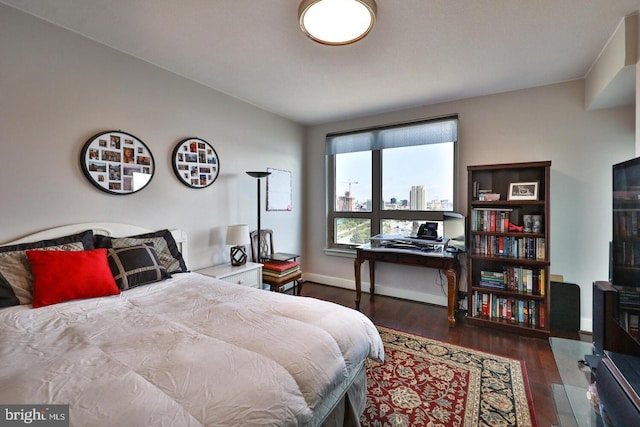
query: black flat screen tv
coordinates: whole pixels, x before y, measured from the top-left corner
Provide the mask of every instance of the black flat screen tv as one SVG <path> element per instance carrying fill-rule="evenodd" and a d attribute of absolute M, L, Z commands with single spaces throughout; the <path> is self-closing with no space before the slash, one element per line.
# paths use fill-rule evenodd
<path fill-rule="evenodd" d="M 610 284 L 602 282 L 594 284 L 593 336 L 595 349 L 599 354 L 604 350 L 606 354 L 595 370 L 597 388 L 600 398 L 601 414 L 608 425 L 623 426 L 640 425 L 640 354 L 640 157 L 613 165 L 612 190 L 613 236 L 610 247 Z"/>
<path fill-rule="evenodd" d="M 611 245 L 610 278 L 612 285 L 618 293 L 618 302 L 617 313 L 618 321 L 622 326 L 636 341 L 640 341 L 640 156 L 627 161 L 613 165 L 612 190 L 613 237 Z"/>

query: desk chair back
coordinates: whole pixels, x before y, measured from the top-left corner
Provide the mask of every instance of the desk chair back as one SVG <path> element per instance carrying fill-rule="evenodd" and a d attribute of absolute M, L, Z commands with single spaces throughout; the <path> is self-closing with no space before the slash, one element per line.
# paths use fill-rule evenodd
<path fill-rule="evenodd" d="M 269 229 L 260 229 L 260 238 L 259 243 L 256 229 L 250 233 L 251 249 L 252 261 L 257 263 L 258 255 L 258 249 L 260 252 L 260 258 L 262 259 L 267 256 L 273 255 L 274 251 L 273 238 L 273 230 Z"/>

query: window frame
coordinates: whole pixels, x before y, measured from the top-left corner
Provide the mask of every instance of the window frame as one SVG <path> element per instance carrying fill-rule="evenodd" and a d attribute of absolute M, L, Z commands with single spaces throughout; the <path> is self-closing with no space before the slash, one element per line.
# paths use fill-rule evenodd
<path fill-rule="evenodd" d="M 336 211 L 336 169 L 335 154 L 325 154 L 325 171 L 327 192 L 326 197 L 326 217 L 327 225 L 326 246 L 327 250 L 354 251 L 358 244 L 341 244 L 334 241 L 336 229 L 335 225 L 338 218 L 370 219 L 371 225 L 371 235 L 381 234 L 381 225 L 383 220 L 401 220 L 444 221 L 444 211 L 387 210 L 382 209 L 382 171 L 383 165 L 382 152 L 383 148 L 376 148 L 369 150 L 371 154 L 371 180 L 372 189 L 371 199 L 372 205 L 371 212 L 361 211 Z M 456 130 L 459 126 L 457 115 L 420 120 L 391 125 L 375 127 L 353 131 L 327 134 L 327 139 L 332 137 L 356 133 L 381 131 L 385 129 L 446 120 L 456 120 Z M 457 212 L 459 204 L 458 190 L 459 152 L 458 137 L 453 141 L 444 141 L 440 143 L 453 142 L 453 212 Z"/>

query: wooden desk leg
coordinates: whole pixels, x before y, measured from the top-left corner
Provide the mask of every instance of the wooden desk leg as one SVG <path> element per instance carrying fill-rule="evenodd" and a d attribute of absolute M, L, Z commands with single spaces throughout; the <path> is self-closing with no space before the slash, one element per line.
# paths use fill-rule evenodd
<path fill-rule="evenodd" d="M 370 296 L 374 296 L 375 286 L 375 261 L 371 260 L 370 259 L 368 263 L 369 267 L 370 289 Z"/>
<path fill-rule="evenodd" d="M 455 312 L 457 308 L 458 280 L 458 275 L 455 269 L 446 269 L 445 273 L 448 283 L 448 303 L 447 307 L 448 311 L 448 319 L 449 327 L 454 327 L 456 322 L 455 317 Z"/>
<path fill-rule="evenodd" d="M 356 310 L 360 310 L 361 290 L 361 266 L 364 260 L 355 257 L 354 264 L 355 279 L 356 295 L 355 306 Z"/>

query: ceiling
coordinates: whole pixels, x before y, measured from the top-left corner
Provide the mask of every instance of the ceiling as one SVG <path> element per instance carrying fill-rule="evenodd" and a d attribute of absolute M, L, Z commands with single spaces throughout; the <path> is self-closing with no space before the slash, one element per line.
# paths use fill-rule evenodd
<path fill-rule="evenodd" d="M 384 112 L 584 78 L 624 16 L 640 11 L 640 0 L 377 0 L 378 8 L 377 22 L 371 34 L 354 45 L 335 47 L 320 45 L 305 37 L 298 27 L 297 11 L 300 0 L 0 0 L 7 4 L 224 93 L 301 124 L 310 125 Z"/>

